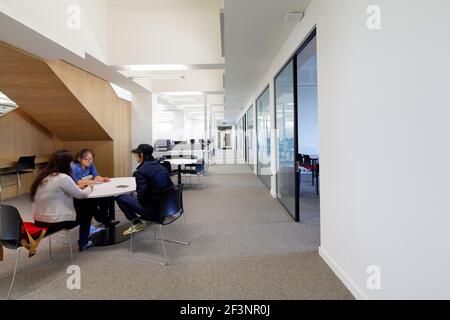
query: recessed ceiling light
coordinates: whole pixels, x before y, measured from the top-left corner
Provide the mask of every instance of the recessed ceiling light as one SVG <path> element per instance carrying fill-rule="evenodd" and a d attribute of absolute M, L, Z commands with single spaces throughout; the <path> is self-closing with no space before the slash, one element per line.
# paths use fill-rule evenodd
<path fill-rule="evenodd" d="M 291 11 L 293 12 L 289 12 L 285 15 L 284 20 L 286 22 L 297 22 L 303 19 L 304 15 L 304 12 L 299 12 Z"/>
<path fill-rule="evenodd" d="M 185 70 L 189 68 L 185 65 L 173 64 L 157 64 L 153 65 L 131 65 L 127 66 L 128 69 L 132 71 L 176 71 Z"/>

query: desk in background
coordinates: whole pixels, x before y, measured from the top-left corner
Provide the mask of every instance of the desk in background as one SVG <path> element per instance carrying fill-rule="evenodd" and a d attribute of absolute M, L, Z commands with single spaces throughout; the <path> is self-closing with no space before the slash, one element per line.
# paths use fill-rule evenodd
<path fill-rule="evenodd" d="M 15 160 L 6 160 L 2 159 L 4 160 L 0 160 L 0 170 L 3 171 L 7 171 L 11 169 L 15 169 L 15 168 L 17 164 L 17 159 Z M 36 158 L 35 163 L 38 167 L 48 164 L 49 156 L 45 156 L 47 157 L 42 157 Z"/>

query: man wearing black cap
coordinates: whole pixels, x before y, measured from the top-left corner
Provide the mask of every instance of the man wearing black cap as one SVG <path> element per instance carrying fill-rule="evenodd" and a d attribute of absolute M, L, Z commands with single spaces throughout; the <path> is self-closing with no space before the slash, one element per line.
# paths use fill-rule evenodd
<path fill-rule="evenodd" d="M 128 220 L 133 221 L 133 226 L 124 231 L 124 235 L 137 232 L 142 231 L 145 225 L 138 217 L 142 217 L 146 220 L 155 221 L 159 221 L 159 200 L 158 191 L 168 190 L 173 187 L 173 183 L 166 168 L 159 164 L 153 157 L 153 147 L 147 144 L 140 144 L 137 148 L 131 151 L 139 164 L 133 175 L 136 179 L 136 186 L 137 198 L 131 195 L 121 195 L 115 198 L 119 207 L 126 216 Z"/>

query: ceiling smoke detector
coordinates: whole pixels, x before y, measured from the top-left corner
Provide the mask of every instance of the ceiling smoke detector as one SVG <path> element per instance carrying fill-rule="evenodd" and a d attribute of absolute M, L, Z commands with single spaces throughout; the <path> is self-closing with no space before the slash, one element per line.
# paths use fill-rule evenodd
<path fill-rule="evenodd" d="M 284 20 L 286 22 L 298 22 L 302 20 L 304 16 L 304 12 L 289 12 L 285 15 Z"/>

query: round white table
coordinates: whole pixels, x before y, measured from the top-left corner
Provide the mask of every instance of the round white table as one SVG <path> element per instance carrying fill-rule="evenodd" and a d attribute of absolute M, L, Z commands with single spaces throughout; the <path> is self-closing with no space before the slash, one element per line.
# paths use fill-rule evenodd
<path fill-rule="evenodd" d="M 112 178 L 110 182 L 95 184 L 93 192 L 87 198 L 108 198 L 109 205 L 108 208 L 108 212 L 111 220 L 115 220 L 115 202 L 114 197 L 124 194 L 130 194 L 136 190 L 136 183 L 134 177 L 122 177 L 118 178 Z M 129 221 L 128 223 L 122 223 L 99 231 L 91 235 L 90 239 L 94 241 L 96 246 L 106 246 L 119 243 L 129 239 L 131 235 L 123 235 L 123 232 L 132 225 Z"/>
<path fill-rule="evenodd" d="M 199 159 L 180 158 L 173 158 L 171 159 L 167 159 L 163 160 L 166 161 L 170 162 L 171 165 L 177 165 L 178 167 L 178 184 L 181 184 L 181 166 L 184 165 L 189 165 L 196 164 L 198 160 Z"/>

